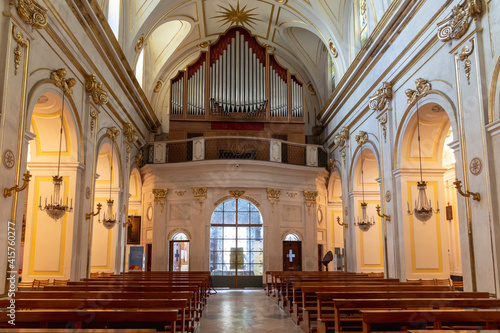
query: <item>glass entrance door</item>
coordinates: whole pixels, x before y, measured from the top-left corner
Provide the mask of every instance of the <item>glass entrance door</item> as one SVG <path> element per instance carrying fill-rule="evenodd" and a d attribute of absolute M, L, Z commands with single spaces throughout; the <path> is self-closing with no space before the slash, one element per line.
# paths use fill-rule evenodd
<path fill-rule="evenodd" d="M 211 219 L 210 264 L 210 269 L 213 283 L 215 287 L 235 287 L 262 286 L 263 264 L 263 238 L 262 217 L 257 207 L 248 201 L 241 199 L 230 199 L 219 205 L 215 210 Z"/>

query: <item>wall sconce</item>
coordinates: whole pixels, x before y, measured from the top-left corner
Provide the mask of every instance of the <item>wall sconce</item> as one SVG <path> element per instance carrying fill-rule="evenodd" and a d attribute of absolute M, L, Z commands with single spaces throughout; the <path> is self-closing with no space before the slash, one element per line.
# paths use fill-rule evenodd
<path fill-rule="evenodd" d="M 94 216 L 95 216 L 99 215 L 102 207 L 102 205 L 103 204 L 99 203 L 97 205 L 97 212 L 94 213 L 94 211 L 91 212 L 86 214 L 85 217 L 88 221 L 89 220 Z"/>
<path fill-rule="evenodd" d="M 5 188 L 4 191 L 4 197 L 6 198 L 12 196 L 13 192 L 19 192 L 24 190 L 27 186 L 29 182 L 32 175 L 31 175 L 29 171 L 28 171 L 22 176 L 24 176 L 23 180 L 23 184 L 20 188 L 18 185 L 16 185 L 10 188 Z"/>
<path fill-rule="evenodd" d="M 389 215 L 381 214 L 380 215 L 381 209 L 380 205 L 377 205 L 376 208 L 377 213 L 379 217 L 384 218 L 385 218 L 386 221 L 390 222 L 391 220 Z"/>
<path fill-rule="evenodd" d="M 207 187 L 193 187 L 192 190 L 192 192 L 194 196 L 194 200 L 198 202 L 200 205 L 200 213 L 202 210 L 202 206 L 204 201 L 207 197 Z"/>
<path fill-rule="evenodd" d="M 161 208 L 161 212 L 162 212 L 166 202 L 166 196 L 168 192 L 168 189 L 153 189 L 152 191 L 154 195 L 154 201 L 155 203 L 159 203 Z"/>
<path fill-rule="evenodd" d="M 268 197 L 268 201 L 270 202 L 272 210 L 273 213 L 274 211 L 274 205 L 278 203 L 280 200 L 279 198 L 281 194 L 281 189 L 266 188 L 267 193 Z"/>
<path fill-rule="evenodd" d="M 310 209 L 311 207 L 316 205 L 316 199 L 318 196 L 318 191 L 303 191 L 303 195 L 305 196 L 305 202 L 306 206 L 308 209 L 308 214 L 310 214 Z"/>
<path fill-rule="evenodd" d="M 459 194 L 465 197 L 469 197 L 472 196 L 472 199 L 478 201 L 479 203 L 480 199 L 480 194 L 477 192 L 472 192 L 468 191 L 464 192 L 462 190 L 461 180 L 460 182 L 458 179 L 457 177 L 454 183 L 453 183 L 455 186 Z"/>
<path fill-rule="evenodd" d="M 337 219 L 337 223 L 341 226 L 347 229 L 348 228 L 348 224 L 343 222 L 341 224 L 340 219 L 340 218 L 338 215 Z"/>
<path fill-rule="evenodd" d="M 132 227 L 132 222 L 135 216 L 135 214 L 131 214 L 133 215 L 127 216 L 127 222 L 123 222 L 122 224 L 122 228 L 123 226 L 124 228 L 130 226 L 128 227 Z"/>

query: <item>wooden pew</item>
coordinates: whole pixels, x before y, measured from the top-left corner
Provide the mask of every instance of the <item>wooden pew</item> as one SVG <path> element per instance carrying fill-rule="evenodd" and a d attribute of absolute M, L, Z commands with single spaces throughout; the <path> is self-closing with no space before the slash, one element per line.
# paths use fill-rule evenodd
<path fill-rule="evenodd" d="M 417 309 L 421 310 L 426 309 L 461 308 L 465 307 L 483 309 L 496 308 L 500 307 L 500 299 L 454 298 L 450 299 L 440 298 L 420 298 L 404 299 L 334 299 L 334 308 L 335 332 L 342 332 L 342 323 L 348 321 L 350 331 L 357 325 L 361 331 L 362 323 L 362 319 L 359 311 L 365 309 L 383 310 L 390 309 Z"/>
<path fill-rule="evenodd" d="M 450 299 L 451 298 L 474 298 L 489 299 L 489 292 L 457 292 L 445 291 L 437 293 L 436 292 L 420 291 L 386 291 L 384 292 L 317 292 L 317 332 L 320 333 L 335 332 L 335 322 L 334 301 L 337 299 L 386 299 L 409 298 L 435 298 L 437 297 Z"/>
<path fill-rule="evenodd" d="M 84 310 L 58 309 L 43 310 L 16 310 L 15 315 L 15 321 L 16 327 L 38 327 L 47 328 L 51 327 L 60 328 L 68 328 L 68 325 L 74 325 L 74 328 L 102 328 L 106 327 L 115 328 L 152 328 L 159 329 L 163 331 L 168 327 L 167 332 L 175 333 L 176 323 L 178 313 L 177 310 L 130 310 L 126 309 L 119 311 L 113 310 L 98 310 L 94 309 Z M 13 327 L 8 322 L 8 311 L 0 311 L 0 327 Z"/>
<path fill-rule="evenodd" d="M 4 328 L 0 328 L 0 333 L 157 333 L 157 329 L 80 329 L 76 330 L 71 328 L 65 329 L 49 328 L 51 329 L 45 328 L 10 328 L 6 329 Z"/>
<path fill-rule="evenodd" d="M 441 309 L 437 310 L 362 310 L 363 326 L 363 333 L 369 333 L 377 326 L 381 326 L 384 331 L 389 328 L 392 330 L 405 331 L 412 328 L 419 329 L 432 325 L 434 329 L 441 329 L 445 326 L 459 325 L 462 330 L 466 325 L 472 329 L 498 329 L 500 322 L 500 310 L 468 309 L 456 309 L 452 310 L 446 309 Z"/>
<path fill-rule="evenodd" d="M 141 309 L 174 310 L 178 311 L 178 318 L 180 331 L 185 333 L 190 321 L 186 322 L 186 313 L 189 302 L 185 299 L 127 299 L 19 299 L 18 296 L 15 300 L 15 305 L 16 311 L 20 309 L 72 309 L 76 310 L 89 309 L 104 309 L 108 310 L 113 309 Z M 10 304 L 10 299 L 2 299 L 0 302 L 0 308 L 7 308 Z"/>

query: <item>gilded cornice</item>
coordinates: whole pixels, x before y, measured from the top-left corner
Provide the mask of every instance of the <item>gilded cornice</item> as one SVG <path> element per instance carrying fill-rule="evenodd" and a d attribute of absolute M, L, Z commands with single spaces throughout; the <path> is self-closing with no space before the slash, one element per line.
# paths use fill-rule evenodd
<path fill-rule="evenodd" d="M 54 85 L 62 89 L 65 95 L 70 96 L 72 96 L 73 92 L 72 87 L 76 85 L 76 80 L 73 78 L 66 79 L 66 69 L 62 68 L 59 68 L 51 73 L 50 78 L 55 81 Z"/>
<path fill-rule="evenodd" d="M 41 6 L 37 1 L 33 0 L 18 0 L 18 4 L 17 11 L 22 20 L 26 23 L 29 24 L 38 29 L 42 29 L 46 27 L 47 23 L 47 14 L 46 16 L 47 9 Z"/>
<path fill-rule="evenodd" d="M 358 135 L 355 136 L 355 139 L 358 145 L 359 147 L 368 141 L 368 133 L 364 131 L 360 131 Z"/>
<path fill-rule="evenodd" d="M 120 131 L 114 126 L 107 128 L 107 130 L 106 135 L 114 142 L 120 133 Z"/>
<path fill-rule="evenodd" d="M 461 38 L 465 34 L 469 27 L 471 22 L 476 19 L 481 12 L 481 0 L 466 0 L 462 3 L 453 7 L 451 15 L 443 21 L 438 23 L 438 28 L 437 35 L 439 39 L 444 42 Z"/>
<path fill-rule="evenodd" d="M 107 91 L 102 88 L 102 82 L 98 82 L 96 79 L 96 75 L 95 74 L 91 74 L 86 76 L 86 83 L 85 88 L 90 94 L 92 98 L 93 102 L 99 105 L 104 105 L 108 103 L 108 100 Z"/>
<path fill-rule="evenodd" d="M 342 147 L 345 145 L 349 137 L 349 128 L 344 126 L 335 136 L 334 138 L 334 142 L 337 146 Z"/>
<path fill-rule="evenodd" d="M 138 140 L 138 137 L 137 133 L 135 129 L 131 123 L 125 123 L 123 129 L 123 133 L 124 135 L 127 139 L 129 143 L 132 143 Z"/>
<path fill-rule="evenodd" d="M 383 84 L 382 88 L 377 89 L 374 95 L 370 96 L 369 99 L 369 105 L 370 109 L 378 111 L 382 111 L 386 106 L 389 100 L 392 99 L 392 84 L 388 82 L 383 82 Z"/>
<path fill-rule="evenodd" d="M 408 104 L 412 104 L 416 102 L 417 100 L 426 95 L 429 90 L 431 90 L 431 86 L 430 82 L 422 78 L 419 78 L 415 80 L 416 90 L 408 89 L 405 90 L 405 93 L 408 98 Z"/>
<path fill-rule="evenodd" d="M 12 34 L 14 39 L 17 43 L 17 45 L 15 49 L 14 48 L 14 53 L 15 67 L 14 74 L 17 75 L 17 71 L 20 65 L 21 57 L 21 52 L 20 48 L 23 47 L 23 48 L 27 46 L 27 42 L 24 38 L 24 35 L 20 32 L 18 30 L 17 34 L 15 31 L 15 27 L 16 26 L 12 25 Z"/>

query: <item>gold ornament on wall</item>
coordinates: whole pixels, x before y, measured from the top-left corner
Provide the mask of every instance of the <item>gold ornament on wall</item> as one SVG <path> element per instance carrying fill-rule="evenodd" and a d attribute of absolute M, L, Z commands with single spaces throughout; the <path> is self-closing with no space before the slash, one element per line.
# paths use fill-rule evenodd
<path fill-rule="evenodd" d="M 73 92 L 72 87 L 76 85 L 76 80 L 73 78 L 66 79 L 66 69 L 62 68 L 60 68 L 50 73 L 50 78 L 55 81 L 54 85 L 62 89 L 65 95 L 70 96 L 72 96 Z"/>
<path fill-rule="evenodd" d="M 243 196 L 245 193 L 245 191 L 233 190 L 235 191 L 229 191 L 230 195 L 234 198 L 239 198 L 243 197 Z"/>
<path fill-rule="evenodd" d="M 116 139 L 120 133 L 120 131 L 114 126 L 107 128 L 106 134 L 113 142 L 117 140 Z"/>
<path fill-rule="evenodd" d="M 462 3 L 453 7 L 451 15 L 443 21 L 438 23 L 438 28 L 437 35 L 440 40 L 444 42 L 461 38 L 467 31 L 472 21 L 476 19 L 481 12 L 481 0 L 466 0 Z"/>
<path fill-rule="evenodd" d="M 154 90 L 155 93 L 159 92 L 161 89 L 163 85 L 163 82 L 160 80 L 158 80 L 155 85 Z"/>
<path fill-rule="evenodd" d="M 330 159 L 329 158 L 327 167 L 329 172 L 332 172 L 333 168 L 334 170 L 335 165 L 335 161 L 334 159 Z"/>
<path fill-rule="evenodd" d="M 355 136 L 355 139 L 358 145 L 359 147 L 368 141 L 368 133 L 364 131 L 360 131 L 358 135 Z"/>
<path fill-rule="evenodd" d="M 24 35 L 20 32 L 15 33 L 15 27 L 13 24 L 12 29 L 12 34 L 14 39 L 17 43 L 17 45 L 15 49 L 14 48 L 14 53 L 15 67 L 14 74 L 17 75 L 17 71 L 20 65 L 21 57 L 21 52 L 20 48 L 23 47 L 23 48 L 27 46 L 27 42 L 24 38 Z"/>
<path fill-rule="evenodd" d="M 387 115 L 385 115 L 379 119 L 380 124 L 382 129 L 384 140 L 384 142 L 386 142 L 387 130 L 387 125 L 386 127 L 387 121 Z"/>
<path fill-rule="evenodd" d="M 263 44 L 263 46 L 265 46 L 269 54 L 270 53 L 274 53 L 276 49 L 276 48 L 268 44 Z"/>
<path fill-rule="evenodd" d="M 414 103 L 422 97 L 426 95 L 429 90 L 431 90 L 431 86 L 430 82 L 422 78 L 419 78 L 415 80 L 416 90 L 408 89 L 405 90 L 405 93 L 408 98 L 408 104 L 412 104 Z"/>
<path fill-rule="evenodd" d="M 375 94 L 369 97 L 369 108 L 373 110 L 380 111 L 384 110 L 388 102 L 392 97 L 392 84 L 388 82 L 383 82 L 383 84 L 382 88 L 376 90 Z"/>
<path fill-rule="evenodd" d="M 198 202 L 200 205 L 200 211 L 202 210 L 202 206 L 205 199 L 206 201 L 207 195 L 207 187 L 194 187 L 193 186 L 192 191 L 194 198 L 194 200 Z"/>
<path fill-rule="evenodd" d="M 229 8 L 225 8 L 219 5 L 217 6 L 222 10 L 216 13 L 221 14 L 212 18 L 220 20 L 217 22 L 222 22 L 221 27 L 227 24 L 231 25 L 254 28 L 254 23 L 255 25 L 258 21 L 263 22 L 263 20 L 256 18 L 257 13 L 251 13 L 258 8 L 254 8 L 246 10 L 246 5 L 242 8 L 241 8 L 238 0 L 236 8 L 229 4 Z"/>
<path fill-rule="evenodd" d="M 470 48 L 466 45 L 462 48 L 460 53 L 457 55 L 457 59 L 464 62 L 464 66 L 465 76 L 466 76 L 468 85 L 470 85 L 471 59 L 470 61 L 469 57 L 472 53 L 474 49 L 474 39 L 471 39 L 471 46 Z"/>
<path fill-rule="evenodd" d="M 22 20 L 26 23 L 29 24 L 38 29 L 42 29 L 46 27 L 47 23 L 47 14 L 46 16 L 47 9 L 41 6 L 37 1 L 33 0 L 18 0 L 18 4 L 17 11 Z"/>
<path fill-rule="evenodd" d="M 166 202 L 166 196 L 168 193 L 168 189 L 154 189 L 152 190 L 154 197 L 154 202 L 158 204 L 160 204 L 161 211 L 162 213 Z"/>
<path fill-rule="evenodd" d="M 295 192 L 287 192 L 288 197 L 293 198 L 298 194 Z"/>
<path fill-rule="evenodd" d="M 136 131 L 132 124 L 127 122 L 127 123 L 124 124 L 123 131 L 124 136 L 126 137 L 129 143 L 132 143 L 138 140 L 138 136 Z"/>
<path fill-rule="evenodd" d="M 303 191 L 303 194 L 305 198 L 305 202 L 306 206 L 308 209 L 308 214 L 310 213 L 310 209 L 311 207 L 316 205 L 316 201 L 318 196 L 318 191 Z"/>
<path fill-rule="evenodd" d="M 210 47 L 210 41 L 205 41 L 203 42 L 198 44 L 197 47 L 200 49 L 204 49 L 208 47 L 209 45 Z"/>
<path fill-rule="evenodd" d="M 142 166 L 143 158 L 142 154 L 139 154 L 139 155 L 135 157 L 135 161 L 138 167 L 140 168 Z"/>
<path fill-rule="evenodd" d="M 93 132 L 94 131 L 95 123 L 98 117 L 98 113 L 95 109 L 91 108 L 90 114 L 91 118 L 91 122 L 90 126 L 91 128 L 91 132 Z"/>
<path fill-rule="evenodd" d="M 333 42 L 331 40 L 329 44 L 329 49 L 331 54 L 333 58 L 337 58 L 338 56 L 338 52 Z"/>
<path fill-rule="evenodd" d="M 142 35 L 138 40 L 135 47 L 135 52 L 138 53 L 141 51 L 144 46 L 144 35 Z"/>
<path fill-rule="evenodd" d="M 274 211 L 274 205 L 280 201 L 281 189 L 266 188 L 267 196 L 269 202 L 270 202 L 272 210 L 273 213 Z"/>
<path fill-rule="evenodd" d="M 308 92 L 313 96 L 316 96 L 316 92 L 314 87 L 312 83 L 310 81 L 307 85 Z"/>
<path fill-rule="evenodd" d="M 99 105 L 103 105 L 107 104 L 108 100 L 107 91 L 102 88 L 102 82 L 98 82 L 96 79 L 96 75 L 94 74 L 90 74 L 85 77 L 86 79 L 85 90 L 90 93 L 90 94 L 92 98 L 93 102 Z"/>
<path fill-rule="evenodd" d="M 334 142 L 337 146 L 342 147 L 345 145 L 349 137 L 349 128 L 344 126 L 334 137 Z"/>

